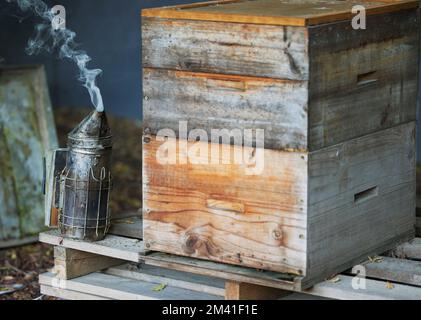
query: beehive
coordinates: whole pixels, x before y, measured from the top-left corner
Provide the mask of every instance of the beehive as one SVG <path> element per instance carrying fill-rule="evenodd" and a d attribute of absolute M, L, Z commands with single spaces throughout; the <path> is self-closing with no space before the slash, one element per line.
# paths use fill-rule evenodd
<path fill-rule="evenodd" d="M 300 277 L 303 288 L 364 260 L 369 255 L 378 254 L 413 236 L 415 219 L 415 134 L 418 87 L 419 43 L 418 1 L 388 1 L 233 0 L 144 10 L 142 14 L 144 109 L 143 193 L 144 201 L 144 241 L 148 249 L 237 265 L 280 272 Z M 237 130 L 264 129 L 264 146 L 256 140 L 257 134 L 229 140 L 212 137 L 213 130 Z M 357 4 L 365 7 L 367 29 L 355 29 L 352 23 L 355 16 L 351 9 Z M 176 164 L 165 164 L 157 158 L 164 146 L 166 158 L 176 155 Z M 177 139 L 156 139 L 158 135 L 170 135 L 172 129 Z M 170 140 L 177 142 L 174 148 L 168 148 Z M 234 162 L 236 155 L 245 161 Z M 211 150 L 205 156 L 202 150 Z"/>

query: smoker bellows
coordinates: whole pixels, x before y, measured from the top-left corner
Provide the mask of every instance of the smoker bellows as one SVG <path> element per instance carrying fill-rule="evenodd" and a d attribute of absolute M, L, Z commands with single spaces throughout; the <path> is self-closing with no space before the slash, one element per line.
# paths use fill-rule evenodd
<path fill-rule="evenodd" d="M 68 136 L 68 149 L 55 151 L 52 163 L 51 173 L 52 195 L 47 195 L 47 211 L 51 212 L 50 203 L 54 209 L 58 209 L 58 225 L 63 235 L 73 238 L 97 241 L 103 238 L 108 230 L 110 221 L 109 200 L 112 179 L 110 169 L 112 138 L 105 112 L 94 111 L 81 122 Z M 63 166 L 65 157 L 65 168 Z"/>

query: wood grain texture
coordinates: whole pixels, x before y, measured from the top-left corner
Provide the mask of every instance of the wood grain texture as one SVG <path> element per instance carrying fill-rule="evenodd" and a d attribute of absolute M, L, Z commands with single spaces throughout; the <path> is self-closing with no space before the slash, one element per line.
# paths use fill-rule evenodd
<path fill-rule="evenodd" d="M 168 269 L 150 266 L 143 263 L 138 265 L 126 264 L 110 268 L 104 271 L 104 273 L 116 276 L 132 279 L 138 281 L 142 281 L 159 284 L 165 284 L 169 286 L 217 296 L 224 296 L 225 292 L 225 281 L 221 279 L 199 275 Z"/>
<path fill-rule="evenodd" d="M 95 272 L 97 272 L 110 267 L 123 264 L 125 261 L 109 257 L 67 248 L 56 246 L 54 248 L 54 272 L 59 279 L 69 280 Z"/>
<path fill-rule="evenodd" d="M 369 278 L 381 279 L 397 283 L 402 283 L 410 285 L 421 286 L 421 262 L 417 261 L 387 257 L 381 257 L 382 260 L 377 262 L 370 262 L 368 261 L 362 264 L 365 268 L 365 276 Z M 355 275 L 356 269 L 350 273 Z"/>
<path fill-rule="evenodd" d="M 224 22 L 237 22 L 257 24 L 285 25 L 300 26 L 313 25 L 344 20 L 349 20 L 353 17 L 352 8 L 355 5 L 364 5 L 367 15 L 373 15 L 419 7 L 418 6 L 418 1 L 414 0 L 404 1 L 355 1 L 351 0 L 341 1 L 294 1 L 264 0 L 250 1 L 242 0 L 234 1 L 230 0 L 228 1 L 210 1 L 206 3 L 168 7 L 148 9 L 142 10 L 142 17 L 153 17 L 183 19 L 219 21 Z"/>
<path fill-rule="evenodd" d="M 143 89 L 144 93 L 143 113 L 144 117 L 144 129 L 154 134 L 165 127 L 176 131 L 177 137 L 181 137 L 179 127 L 181 121 L 187 122 L 188 130 L 198 129 L 205 130 L 210 142 L 212 138 L 212 130 L 226 129 L 230 131 L 238 128 L 245 139 L 244 128 L 253 130 L 252 141 L 240 140 L 240 145 L 245 142 L 255 146 L 256 134 L 254 130 L 259 129 L 264 130 L 264 147 L 271 149 L 284 149 L 307 150 L 307 82 L 274 80 L 263 78 L 185 72 L 145 68 L 144 73 Z"/>
<path fill-rule="evenodd" d="M 413 240 L 403 244 L 399 245 L 396 249 L 391 252 L 392 257 L 397 257 L 403 259 L 408 259 L 421 260 L 421 238 L 415 238 Z"/>
<path fill-rule="evenodd" d="M 320 276 L 328 277 L 367 259 L 369 255 L 379 254 L 414 236 L 415 210 L 415 122 L 402 125 L 327 148 L 309 154 L 309 189 L 308 228 L 308 282 L 312 279 L 321 280 Z"/>
<path fill-rule="evenodd" d="M 297 27 L 285 27 L 269 26 L 234 23 L 221 23 L 209 21 L 173 20 L 150 18 L 144 18 L 142 24 L 143 67 L 149 67 L 200 72 L 254 76 L 298 80 L 308 80 L 308 62 L 306 29 Z"/>
<path fill-rule="evenodd" d="M 51 273 L 44 273 L 39 276 L 39 282 L 41 285 L 53 287 L 53 284 L 57 284 L 56 287 L 62 290 L 68 290 L 115 300 L 176 300 L 182 297 L 186 300 L 218 300 L 222 298 L 212 295 L 203 293 L 199 294 L 197 292 L 169 286 L 161 291 L 153 291 L 157 284 L 141 281 L 133 281 L 132 279 L 119 277 L 100 273 L 94 273 L 74 279 L 61 282 Z"/>
<path fill-rule="evenodd" d="M 349 22 L 341 22 L 309 28 L 310 71 L 309 92 L 309 140 L 310 150 L 315 150 L 403 123 L 415 120 L 418 103 L 419 53 L 419 22 L 416 10 L 370 17 L 368 17 L 366 30 L 353 30 Z"/>
<path fill-rule="evenodd" d="M 68 238 L 63 238 L 58 230 L 51 230 L 51 231 L 40 233 L 39 238 L 39 242 L 47 243 L 56 246 L 60 246 L 85 252 L 97 254 L 128 261 L 139 262 L 144 253 L 144 248 L 143 243 L 141 240 L 111 235 L 107 235 L 105 239 L 97 242 L 88 242 L 76 240 Z"/>
<path fill-rule="evenodd" d="M 81 292 L 69 290 L 63 289 L 65 288 L 54 287 L 47 285 L 40 285 L 40 293 L 44 295 L 66 300 L 88 300 L 86 301 L 95 300 L 93 301 L 102 300 L 113 300 L 111 299 L 110 299 L 98 296 L 92 294 L 88 294 Z"/>
<path fill-rule="evenodd" d="M 203 129 L 209 133 L 212 128 L 263 128 L 265 132 L 265 147 L 273 149 L 292 149 L 313 151 L 403 123 L 416 120 L 418 92 L 419 58 L 419 21 L 416 9 L 367 17 L 367 30 L 353 30 L 349 20 L 305 28 L 245 25 L 198 21 L 146 19 L 144 23 L 144 103 L 145 124 L 154 135 L 159 129 L 168 128 L 178 131 L 179 121 L 189 121 L 193 128 Z M 270 28 L 261 31 L 255 28 Z M 280 78 L 294 81 L 279 81 Z"/>
<path fill-rule="evenodd" d="M 124 217 L 120 217 L 116 219 L 112 219 L 110 229 L 108 233 L 114 235 L 132 238 L 138 239 L 142 239 L 143 237 L 142 217 L 137 216 L 133 215 L 133 216 Z"/>
<path fill-rule="evenodd" d="M 209 276 L 226 280 L 253 284 L 261 286 L 269 287 L 293 291 L 299 291 L 302 289 L 301 284 L 302 277 L 289 274 L 238 266 L 193 258 L 177 255 L 168 254 L 159 252 L 153 252 L 148 254 L 144 257 L 145 263 L 149 265 L 201 275 Z"/>
<path fill-rule="evenodd" d="M 220 152 L 218 164 L 182 164 L 178 162 L 174 165 L 160 164 L 157 160 L 157 153 L 165 145 L 152 136 L 144 144 L 143 172 L 144 224 L 144 241 L 147 249 L 165 252 L 251 267 L 301 275 L 305 273 L 306 253 L 307 153 L 302 153 L 262 150 L 225 145 L 227 152 Z M 233 155 L 244 153 L 249 157 L 259 157 L 260 152 L 264 152 L 264 169 L 257 175 L 246 175 L 246 165 L 233 164 Z M 202 148 L 217 148 L 221 146 L 202 142 L 189 142 L 187 146 L 190 151 L 193 145 Z M 241 203 L 244 207 L 244 211 L 226 209 L 226 203 Z M 225 202 L 225 206 L 216 207 L 208 206 L 209 199 Z M 181 149 L 175 154 L 182 155 L 186 152 Z M 201 155 L 203 160 L 209 160 L 207 155 Z"/>
<path fill-rule="evenodd" d="M 421 300 L 421 288 L 403 284 L 393 283 L 393 288 L 389 290 L 386 286 L 386 282 L 370 279 L 366 280 L 366 290 L 354 290 L 352 286 L 354 276 L 339 275 L 339 282 L 334 283 L 331 281 L 324 281 L 305 291 L 307 294 L 340 300 Z"/>
<path fill-rule="evenodd" d="M 292 293 L 274 288 L 260 286 L 246 283 L 242 283 L 233 281 L 226 281 L 225 286 L 225 300 L 277 300 Z"/>

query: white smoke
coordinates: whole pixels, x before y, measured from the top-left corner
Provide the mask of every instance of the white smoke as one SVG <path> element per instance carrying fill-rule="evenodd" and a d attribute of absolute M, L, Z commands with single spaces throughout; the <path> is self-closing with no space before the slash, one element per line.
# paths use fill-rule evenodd
<path fill-rule="evenodd" d="M 44 51 L 51 53 L 58 49 L 60 58 L 66 58 L 75 62 L 79 69 L 79 79 L 87 89 L 90 95 L 93 104 L 98 112 L 104 112 L 102 96 L 100 90 L 96 84 L 96 77 L 103 72 L 99 69 L 87 69 L 87 63 L 92 60 L 84 51 L 76 49 L 75 37 L 76 33 L 66 28 L 53 28 L 53 20 L 55 16 L 51 9 L 41 0 L 15 0 L 22 11 L 30 11 L 44 20 L 43 22 L 35 26 L 36 35 L 28 41 L 28 45 L 26 49 L 27 54 L 34 55 Z M 5 0 L 9 2 L 10 0 Z"/>

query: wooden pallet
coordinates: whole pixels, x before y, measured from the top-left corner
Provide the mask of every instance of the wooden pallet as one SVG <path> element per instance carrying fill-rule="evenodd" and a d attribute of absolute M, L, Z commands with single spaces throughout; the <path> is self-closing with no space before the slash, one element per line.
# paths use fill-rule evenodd
<path fill-rule="evenodd" d="M 41 233 L 39 237 L 40 241 L 55 246 L 55 264 L 54 273 L 41 274 L 39 279 L 42 293 L 66 299 L 224 299 L 307 299 L 312 297 L 338 299 L 421 299 L 421 262 L 416 260 L 421 260 L 421 237 L 400 246 L 393 251 L 377 259 L 363 263 L 366 273 L 366 289 L 355 290 L 351 287 L 355 277 L 351 270 L 316 285 L 310 289 L 300 292 L 293 281 L 285 275 L 274 272 L 264 271 L 155 252 L 146 253 L 142 240 L 121 235 L 126 234 L 134 235 L 133 230 L 141 230 L 141 218 L 130 218 L 120 222 L 118 228 L 111 231 L 120 235 L 109 234 L 104 241 L 94 242 L 79 241 L 60 237 L 57 230 Z M 159 291 L 157 286 L 165 284 L 165 289 Z"/>

